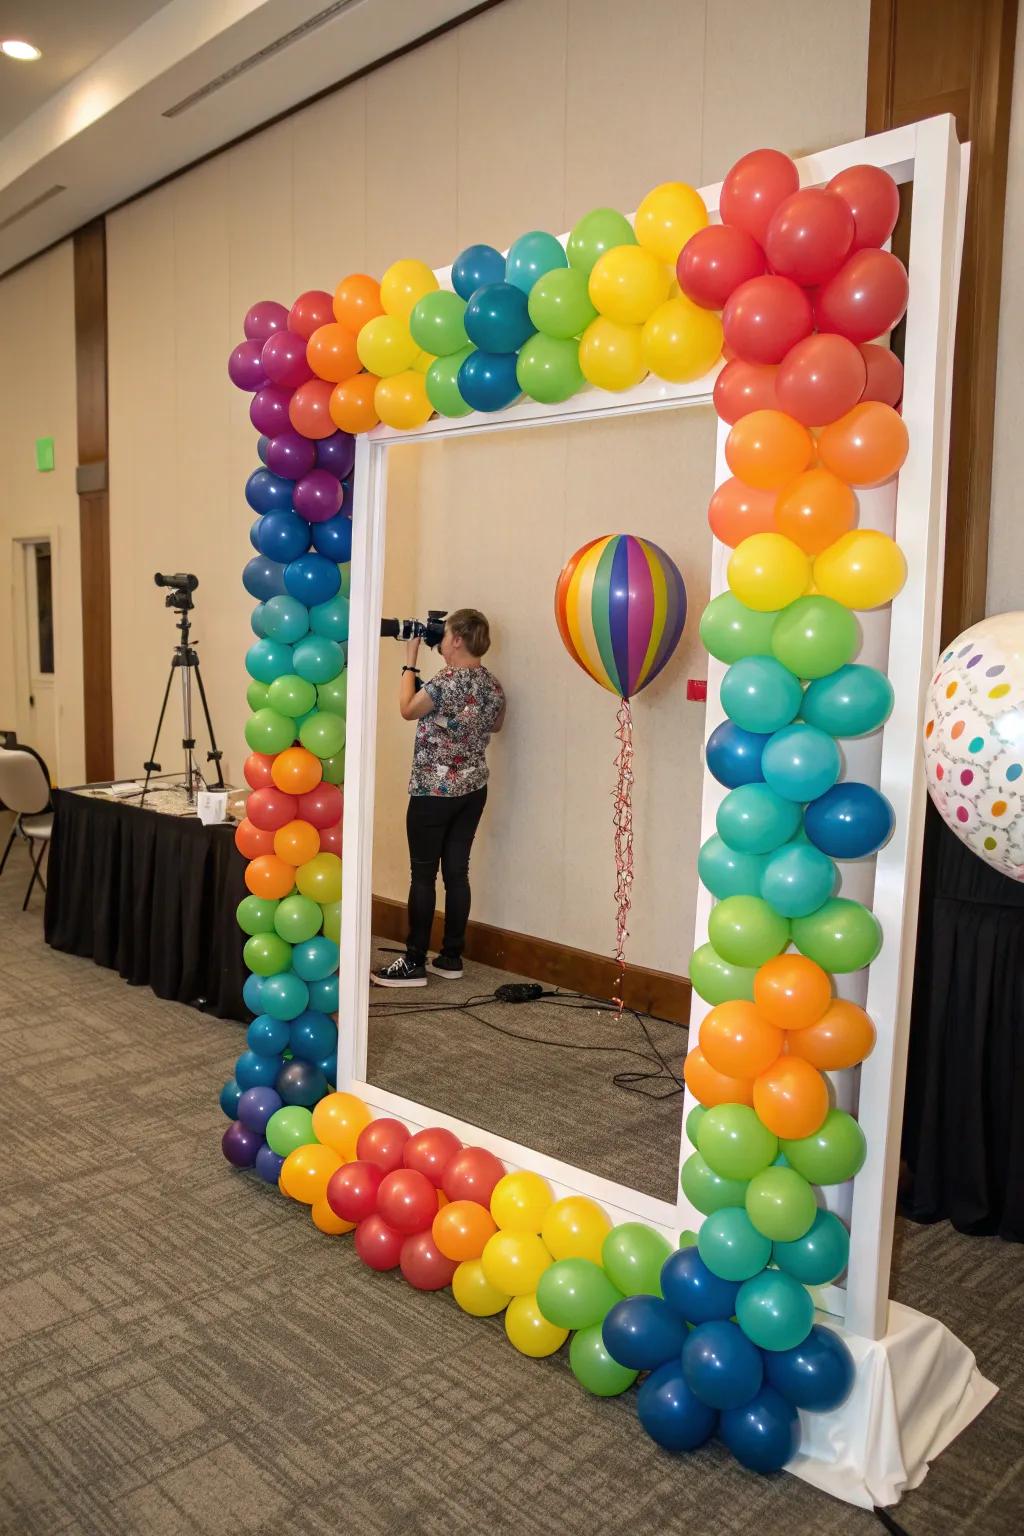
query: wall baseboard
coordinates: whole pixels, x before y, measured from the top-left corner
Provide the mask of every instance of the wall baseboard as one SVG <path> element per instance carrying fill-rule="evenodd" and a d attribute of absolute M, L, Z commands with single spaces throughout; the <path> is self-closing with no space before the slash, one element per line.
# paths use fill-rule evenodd
<path fill-rule="evenodd" d="M 467 931 L 466 958 L 512 973 L 609 1001 L 616 975 L 612 959 L 533 936 L 514 932 L 471 920 Z M 686 1025 L 689 1017 L 691 986 L 687 978 L 648 968 L 627 966 L 623 998 L 628 1007 Z M 406 905 L 391 898 L 372 897 L 372 932 L 378 937 L 404 943 L 408 929 Z M 432 947 L 438 948 L 442 938 L 443 914 L 435 914 L 431 937 Z"/>

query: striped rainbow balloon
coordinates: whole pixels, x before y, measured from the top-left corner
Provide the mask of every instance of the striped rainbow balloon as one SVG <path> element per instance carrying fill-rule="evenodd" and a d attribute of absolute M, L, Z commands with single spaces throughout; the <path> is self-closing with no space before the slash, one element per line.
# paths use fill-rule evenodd
<path fill-rule="evenodd" d="M 569 653 L 594 680 L 620 697 L 629 698 L 651 682 L 667 663 L 680 638 L 686 618 L 686 593 L 681 573 L 668 555 L 651 541 L 628 534 L 607 535 L 587 543 L 570 558 L 559 576 L 555 596 L 555 614 L 561 637 Z"/>

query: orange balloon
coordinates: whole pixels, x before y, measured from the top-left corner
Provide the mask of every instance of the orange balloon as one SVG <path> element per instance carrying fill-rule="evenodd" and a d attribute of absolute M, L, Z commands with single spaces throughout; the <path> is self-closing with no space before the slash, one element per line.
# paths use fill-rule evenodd
<path fill-rule="evenodd" d="M 801 1058 L 783 1054 L 753 1082 L 753 1106 L 758 1117 L 766 1128 L 781 1139 L 798 1139 L 812 1135 L 822 1126 L 830 1106 L 826 1081 L 817 1070 Z"/>
<path fill-rule="evenodd" d="M 770 490 L 756 489 L 735 478 L 729 478 L 715 490 L 709 505 L 708 520 L 714 537 L 727 546 L 734 548 L 746 538 L 756 533 L 776 531 L 775 515 L 776 493 Z"/>
<path fill-rule="evenodd" d="M 325 1196 L 321 1196 L 318 1200 L 314 1201 L 311 1208 L 311 1216 L 314 1224 L 320 1231 L 330 1235 L 337 1235 L 353 1231 L 356 1224 L 337 1216 L 328 1204 Z"/>
<path fill-rule="evenodd" d="M 781 489 L 804 470 L 812 460 L 814 448 L 809 432 L 793 418 L 778 410 L 757 410 L 740 418 L 731 429 L 726 442 L 725 455 L 730 469 L 734 475 L 751 486 L 762 489 Z"/>
<path fill-rule="evenodd" d="M 443 1207 L 434 1219 L 432 1233 L 434 1243 L 440 1253 L 451 1260 L 460 1262 L 480 1258 L 487 1240 L 499 1229 L 487 1208 L 473 1200 L 456 1200 Z"/>
<path fill-rule="evenodd" d="M 894 408 L 880 401 L 862 401 L 845 415 L 825 428 L 818 439 L 818 451 L 822 464 L 841 479 L 854 486 L 868 487 L 880 485 L 898 473 L 907 455 L 910 438 L 902 418 Z"/>
<path fill-rule="evenodd" d="M 295 869 L 272 853 L 258 856 L 249 863 L 245 872 L 245 882 L 251 893 L 264 899 L 271 900 L 282 899 L 290 893 L 294 886 Z"/>
<path fill-rule="evenodd" d="M 337 383 L 345 381 L 360 372 L 361 366 L 356 350 L 354 334 L 342 325 L 336 323 L 322 326 L 314 331 L 307 344 L 307 362 L 320 379 Z"/>
<path fill-rule="evenodd" d="M 293 868 L 304 864 L 318 853 L 320 848 L 320 838 L 318 830 L 308 822 L 303 820 L 293 820 L 277 830 L 273 835 L 273 844 L 275 855 Z"/>
<path fill-rule="evenodd" d="M 821 1071 L 841 1070 L 857 1065 L 869 1055 L 875 1043 L 876 1031 L 871 1019 L 861 1007 L 845 999 L 835 999 L 816 1023 L 787 1037 L 787 1049 L 790 1054 L 802 1058 Z"/>
<path fill-rule="evenodd" d="M 289 402 L 289 417 L 292 427 L 301 434 L 311 439 L 321 439 L 332 435 L 336 428 L 328 411 L 333 385 L 322 379 L 314 378 L 306 381 L 295 390 Z"/>
<path fill-rule="evenodd" d="M 712 1068 L 699 1046 L 689 1052 L 684 1062 L 684 1079 L 693 1096 L 707 1108 L 726 1103 L 740 1103 L 753 1106 L 752 1082 L 748 1080 L 731 1077 Z"/>
<path fill-rule="evenodd" d="M 799 954 L 784 953 L 760 965 L 754 977 L 754 1002 L 760 1014 L 777 1027 L 788 1031 L 801 1030 L 817 1022 L 832 1002 L 831 982 L 827 973 L 813 961 Z"/>
<path fill-rule="evenodd" d="M 338 429 L 354 434 L 370 431 L 380 422 L 374 403 L 375 390 L 379 380 L 376 375 L 363 372 L 335 386 L 329 401 L 329 410 L 332 422 Z"/>
<path fill-rule="evenodd" d="M 245 859 L 255 859 L 264 854 L 272 854 L 274 850 L 274 835 L 272 831 L 258 828 L 246 817 L 236 827 L 234 838 L 236 846 Z"/>
<path fill-rule="evenodd" d="M 384 313 L 380 298 L 380 284 L 375 278 L 363 273 L 348 274 L 338 285 L 333 296 L 333 310 L 336 320 L 354 336 L 358 335 L 360 328 L 370 320 Z"/>
<path fill-rule="evenodd" d="M 777 499 L 774 512 L 774 528 L 794 542 L 809 555 L 815 556 L 853 528 L 857 517 L 857 500 L 849 485 L 828 470 L 817 467 L 806 470 L 782 490 Z"/>
<path fill-rule="evenodd" d="M 747 1079 L 756 1077 L 776 1060 L 782 1050 L 784 1038 L 782 1031 L 762 1017 L 753 1003 L 745 1000 L 731 1000 L 712 1008 L 701 1024 L 699 1033 L 700 1049 L 712 1069 L 727 1076 Z"/>
<path fill-rule="evenodd" d="M 323 770 L 321 761 L 306 749 L 300 746 L 292 746 L 277 754 L 273 761 L 271 772 L 273 781 L 277 788 L 296 796 L 309 792 L 321 782 Z"/>

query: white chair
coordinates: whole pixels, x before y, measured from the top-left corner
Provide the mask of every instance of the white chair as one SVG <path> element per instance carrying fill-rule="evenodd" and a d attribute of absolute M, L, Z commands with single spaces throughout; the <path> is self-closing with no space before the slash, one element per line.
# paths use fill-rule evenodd
<path fill-rule="evenodd" d="M 0 864 L 1 876 L 16 837 L 20 836 L 27 845 L 32 866 L 32 872 L 22 908 L 25 912 L 37 879 L 45 892 L 46 887 L 41 872 L 41 863 L 52 836 L 53 816 L 49 774 L 41 757 L 31 748 L 16 742 L 8 733 L 0 747 L 0 801 L 16 815 Z M 37 842 L 39 846 L 37 854 L 34 847 Z"/>

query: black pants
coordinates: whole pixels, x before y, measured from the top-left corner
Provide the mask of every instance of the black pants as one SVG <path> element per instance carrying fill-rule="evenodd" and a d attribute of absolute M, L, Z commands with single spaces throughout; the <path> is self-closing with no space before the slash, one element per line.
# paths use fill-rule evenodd
<path fill-rule="evenodd" d="M 411 796 L 407 814 L 407 830 L 411 867 L 407 951 L 411 959 L 422 964 L 427 954 L 435 908 L 436 875 L 440 864 L 446 896 L 443 950 L 445 955 L 462 956 L 470 910 L 471 895 L 468 874 L 471 846 L 487 800 L 487 786 L 464 796 Z"/>

